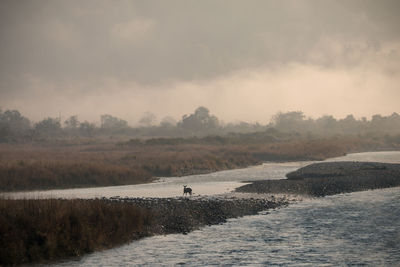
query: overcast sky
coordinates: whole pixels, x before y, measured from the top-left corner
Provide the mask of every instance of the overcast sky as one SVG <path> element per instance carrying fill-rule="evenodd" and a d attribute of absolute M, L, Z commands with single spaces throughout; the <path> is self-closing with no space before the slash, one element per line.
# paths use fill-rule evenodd
<path fill-rule="evenodd" d="M 29 1 L 1 0 L 0 5 L 0 105 L 2 109 L 18 109 L 26 116 L 36 121 L 45 117 L 57 117 L 61 111 L 63 118 L 77 114 L 81 120 L 97 121 L 100 115 L 106 113 L 120 117 L 134 125 L 146 111 L 151 111 L 160 119 L 168 115 L 179 119 L 201 105 L 208 107 L 213 114 L 227 122 L 239 120 L 266 123 L 278 111 L 303 111 L 307 116 L 318 117 L 327 113 L 339 118 L 351 114 L 369 117 L 374 114 L 388 115 L 400 111 L 400 0 L 295 0 L 197 1 L 183 0 L 135 1 L 99 0 L 73 1 L 41 0 Z"/>

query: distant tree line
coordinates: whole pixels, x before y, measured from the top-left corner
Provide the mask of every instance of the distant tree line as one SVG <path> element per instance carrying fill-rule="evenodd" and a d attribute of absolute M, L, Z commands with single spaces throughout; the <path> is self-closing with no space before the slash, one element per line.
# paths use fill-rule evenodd
<path fill-rule="evenodd" d="M 17 110 L 0 110 L 0 142 L 10 142 L 44 140 L 55 138 L 85 137 L 89 138 L 96 137 L 122 136 L 138 138 L 147 137 L 170 137 L 181 138 L 226 135 L 277 131 L 275 132 L 303 135 L 330 136 L 337 135 L 400 135 L 400 115 L 396 113 L 388 116 L 374 115 L 369 121 L 365 117 L 357 120 L 352 114 L 342 119 L 336 119 L 332 116 L 326 115 L 316 119 L 308 118 L 301 111 L 281 112 L 274 115 L 269 123 L 265 125 L 244 122 L 232 123 L 223 123 L 205 107 L 199 107 L 192 114 L 184 115 L 181 120 L 177 122 L 171 117 L 165 117 L 157 125 L 155 115 L 148 111 L 139 121 L 140 126 L 131 128 L 125 120 L 106 114 L 101 115 L 99 125 L 86 121 L 80 121 L 77 115 L 72 116 L 63 121 L 59 118 L 46 118 L 36 123 L 32 123 L 29 119 L 20 114 Z"/>
<path fill-rule="evenodd" d="M 349 115 L 342 119 L 337 120 L 332 116 L 326 115 L 316 119 L 308 118 L 301 112 L 295 111 L 296 112 L 278 113 L 274 115 L 269 127 L 273 127 L 282 132 L 288 132 L 309 133 L 323 135 L 332 135 L 341 134 L 348 135 L 371 134 L 396 134 L 400 133 L 400 116 L 398 113 L 394 113 L 389 116 L 373 115 L 371 120 L 368 120 L 364 117 L 358 120 L 353 115 Z"/>

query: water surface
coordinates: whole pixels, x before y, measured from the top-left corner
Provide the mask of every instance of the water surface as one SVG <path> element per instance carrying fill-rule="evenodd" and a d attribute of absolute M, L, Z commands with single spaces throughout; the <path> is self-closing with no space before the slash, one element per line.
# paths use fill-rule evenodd
<path fill-rule="evenodd" d="M 158 181 L 147 184 L 120 186 L 86 188 L 42 191 L 11 193 L 6 193 L 0 194 L 2 196 L 12 198 L 94 198 L 119 196 L 122 197 L 173 197 L 182 196 L 183 192 L 183 185 L 188 185 L 193 189 L 194 195 L 215 195 L 229 192 L 242 185 L 244 181 L 250 181 L 270 179 L 286 179 L 285 174 L 314 162 L 308 161 L 302 161 L 300 162 L 286 162 L 280 163 L 270 162 L 242 169 L 238 169 L 223 171 L 207 174 L 186 176 L 184 177 L 161 177 Z M 345 156 L 329 159 L 326 161 L 371 161 L 395 163 L 400 163 L 400 151 L 394 151 L 392 152 L 373 152 L 349 154 Z"/>
<path fill-rule="evenodd" d="M 178 234 L 146 238 L 114 249 L 93 253 L 75 261 L 67 261 L 56 266 L 174 266 L 178 265 L 189 266 L 400 266 L 400 187 L 395 188 L 342 194 L 321 198 L 306 199 L 284 208 L 264 212 L 254 216 L 232 219 L 225 224 L 206 227 L 185 235 Z M 198 185 L 209 182 L 214 179 L 220 182 L 265 179 L 283 179 L 286 172 L 308 164 L 302 161 L 292 163 L 268 163 L 254 167 L 205 175 L 166 179 L 160 183 L 178 185 L 183 182 Z M 400 163 L 400 152 L 374 152 L 353 154 L 343 157 L 333 159 L 329 161 L 370 161 Z"/>
<path fill-rule="evenodd" d="M 284 179 L 286 173 L 297 169 L 312 162 L 290 162 L 288 163 L 265 163 L 260 165 L 242 169 L 238 169 L 223 171 L 207 174 L 186 176 L 182 177 L 161 177 L 155 182 L 147 184 L 120 186 L 86 188 L 25 192 L 9 193 L 1 194 L 2 196 L 12 198 L 89 198 L 112 197 L 116 196 L 125 197 L 173 197 L 182 196 L 183 192 L 183 185 L 187 185 L 191 187 L 195 196 L 214 195 L 227 193 L 244 184 L 242 181 L 248 181 L 268 179 Z"/>
<path fill-rule="evenodd" d="M 263 214 L 228 220 L 226 224 L 207 227 L 185 235 L 178 234 L 146 238 L 115 249 L 94 253 L 79 260 L 60 264 L 57 266 L 173 266 L 177 265 L 196 266 L 381 266 L 399 266 L 400 258 L 400 187 L 382 190 L 367 191 L 307 200 Z"/>

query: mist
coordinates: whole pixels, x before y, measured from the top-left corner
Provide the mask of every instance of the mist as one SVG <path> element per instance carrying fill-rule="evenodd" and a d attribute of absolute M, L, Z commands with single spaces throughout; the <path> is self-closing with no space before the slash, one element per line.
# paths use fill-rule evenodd
<path fill-rule="evenodd" d="M 177 120 L 200 106 L 206 106 L 219 118 L 225 122 L 242 121 L 266 123 L 279 111 L 301 110 L 307 115 L 315 118 L 327 114 L 342 118 L 350 114 L 360 117 L 376 114 L 388 115 L 400 111 L 398 104 L 400 97 L 400 35 L 398 31 L 400 4 L 396 1 L 345 1 L 325 2 L 306 0 L 302 1 L 200 1 L 170 1 L 166 2 L 112 1 L 34 1 L 1 1 L 0 32 L 3 40 L 0 46 L 0 108 L 5 109 L 17 109 L 34 121 L 47 117 L 79 115 L 80 120 L 98 121 L 101 114 L 112 114 L 127 121 L 134 126 L 146 112 L 153 112 L 160 121 L 165 116 L 171 116 Z"/>

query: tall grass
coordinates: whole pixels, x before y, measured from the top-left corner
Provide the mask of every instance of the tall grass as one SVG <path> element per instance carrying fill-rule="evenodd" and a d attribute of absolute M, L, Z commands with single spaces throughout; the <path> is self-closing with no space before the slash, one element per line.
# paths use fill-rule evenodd
<path fill-rule="evenodd" d="M 82 145 L 72 145 L 48 144 L 44 145 L 18 144 L 14 145 L 0 144 L 0 191 L 6 191 L 63 188 L 120 185 L 152 182 L 156 176 L 178 176 L 244 167 L 268 161 L 319 160 L 343 155 L 349 152 L 356 152 L 400 148 L 395 146 L 389 146 L 380 140 L 356 137 L 338 137 L 326 139 L 314 139 L 301 137 L 292 140 L 276 141 L 254 143 L 254 140 L 247 143 L 243 140 L 239 143 L 203 143 L 161 144 L 130 142 L 116 144 L 112 143 L 102 143 Z"/>
<path fill-rule="evenodd" d="M 124 203 L 115 203 L 99 200 L 8 200 L 0 199 L 0 265 L 17 264 L 36 262 L 44 262 L 67 257 L 78 256 L 92 251 L 111 247 L 140 237 L 148 233 L 147 228 L 152 217 L 149 212 L 132 204 Z"/>
<path fill-rule="evenodd" d="M 151 181 L 151 175 L 147 172 L 139 168 L 130 168 L 127 166 L 120 166 L 103 163 L 88 163 L 52 162 L 43 162 L 27 163 L 21 162 L 16 164 L 4 164 L 0 165 L 0 185 L 3 190 L 8 191 L 28 189 L 30 190 L 39 189 L 82 187 L 100 186 L 121 185 L 143 183 Z"/>
<path fill-rule="evenodd" d="M 219 224 L 225 222 L 229 218 L 253 214 L 263 210 L 287 204 L 286 199 L 277 199 L 273 202 L 260 199 L 191 199 L 187 198 L 177 199 L 139 199 L 105 200 L 58 200 L 54 199 L 44 200 L 10 200 L 0 199 L 0 266 L 5 265 L 36 263 L 42 263 L 80 256 L 86 253 L 112 247 L 139 238 L 156 234 L 186 233 L 205 225 Z"/>

